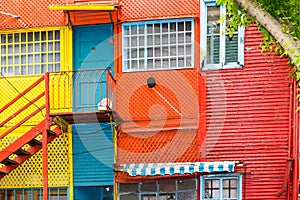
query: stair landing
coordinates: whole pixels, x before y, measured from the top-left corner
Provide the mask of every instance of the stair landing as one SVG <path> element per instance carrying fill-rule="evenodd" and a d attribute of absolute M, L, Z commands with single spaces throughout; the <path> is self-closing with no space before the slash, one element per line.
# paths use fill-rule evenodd
<path fill-rule="evenodd" d="M 113 116 L 113 112 L 110 110 L 99 110 L 97 111 L 93 111 L 73 112 L 67 112 L 55 113 L 51 113 L 50 116 L 54 118 L 54 117 L 58 116 L 60 117 L 70 124 L 79 124 L 94 123 L 98 123 L 111 122 Z"/>

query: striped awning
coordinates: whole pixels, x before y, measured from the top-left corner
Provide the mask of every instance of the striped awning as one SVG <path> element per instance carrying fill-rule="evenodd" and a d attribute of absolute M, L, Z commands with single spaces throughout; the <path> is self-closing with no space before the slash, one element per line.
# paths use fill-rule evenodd
<path fill-rule="evenodd" d="M 128 164 L 124 164 L 118 165 L 118 166 L 115 170 L 117 171 L 126 172 L 131 176 L 149 176 L 162 175 L 185 174 L 192 174 L 196 172 L 205 172 L 209 173 L 216 172 L 234 172 L 235 161 L 222 161 L 218 162 L 192 162 L 170 163 L 150 163 Z"/>

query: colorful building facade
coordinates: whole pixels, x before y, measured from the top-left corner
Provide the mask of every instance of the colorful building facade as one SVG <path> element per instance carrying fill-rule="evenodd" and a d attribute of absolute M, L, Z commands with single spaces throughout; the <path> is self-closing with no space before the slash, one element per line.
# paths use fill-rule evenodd
<path fill-rule="evenodd" d="M 247 28 L 239 27 L 232 37 L 224 33 L 226 21 L 219 20 L 226 15 L 226 7 L 218 6 L 214 0 L 164 1 L 128 0 L 118 1 L 72 0 L 52 0 L 48 1 L 8 1 L 0 5 L 1 64 L 0 117 L 1 148 L 0 157 L 0 199 L 48 199 L 85 199 L 118 199 L 122 200 L 189 199 L 298 199 L 298 144 L 297 85 L 289 76 L 288 60 L 273 53 L 261 53 L 260 45 L 262 37 L 255 24 Z"/>

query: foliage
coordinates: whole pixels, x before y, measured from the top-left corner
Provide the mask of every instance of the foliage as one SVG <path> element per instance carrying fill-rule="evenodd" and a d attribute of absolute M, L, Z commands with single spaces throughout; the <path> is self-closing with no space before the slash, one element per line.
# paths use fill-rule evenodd
<path fill-rule="evenodd" d="M 281 25 L 284 33 L 292 36 L 295 41 L 299 44 L 298 48 L 300 48 L 300 0 L 284 0 L 286 1 L 278 0 L 254 0 L 260 7 L 272 15 Z M 226 14 L 232 18 L 231 22 L 227 28 L 227 30 L 229 33 L 234 29 L 236 29 L 236 25 L 243 25 L 247 26 L 255 21 L 252 17 L 247 14 L 238 6 L 234 0 L 217 0 L 218 4 L 226 5 L 228 14 Z M 262 32 L 263 36 L 263 41 L 261 45 L 262 52 L 267 51 L 274 52 L 281 55 L 287 55 L 288 53 L 292 53 L 293 49 L 288 52 L 283 50 L 282 46 L 274 38 L 265 28 L 258 24 L 258 29 Z M 295 56 L 300 60 L 300 54 Z M 294 59 L 293 63 L 297 63 L 299 61 Z M 300 69 L 296 68 L 296 71 L 299 73 Z"/>

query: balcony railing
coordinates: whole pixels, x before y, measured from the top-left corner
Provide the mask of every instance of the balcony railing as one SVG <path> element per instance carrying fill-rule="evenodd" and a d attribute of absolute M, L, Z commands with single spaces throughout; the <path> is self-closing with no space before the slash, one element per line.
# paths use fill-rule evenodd
<path fill-rule="evenodd" d="M 77 112 L 97 110 L 107 110 L 113 108 L 113 92 L 115 85 L 115 81 L 112 75 L 106 67 L 105 69 L 86 70 L 68 71 L 64 71 L 57 73 L 51 73 L 50 78 L 50 106 L 51 112 Z"/>

